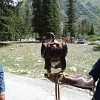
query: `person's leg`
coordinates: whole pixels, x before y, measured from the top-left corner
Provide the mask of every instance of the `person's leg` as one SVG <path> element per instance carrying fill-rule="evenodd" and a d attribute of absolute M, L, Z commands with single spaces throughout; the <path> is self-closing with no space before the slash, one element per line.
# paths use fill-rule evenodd
<path fill-rule="evenodd" d="M 4 74 L 3 69 L 1 63 L 0 66 L 0 100 L 5 100 L 5 87 Z"/>

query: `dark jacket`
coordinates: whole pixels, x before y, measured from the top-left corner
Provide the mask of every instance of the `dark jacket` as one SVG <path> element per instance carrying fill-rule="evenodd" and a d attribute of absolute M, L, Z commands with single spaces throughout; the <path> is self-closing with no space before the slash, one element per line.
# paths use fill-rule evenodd
<path fill-rule="evenodd" d="M 93 66 L 90 72 L 88 73 L 91 75 L 92 75 L 95 82 L 98 81 L 97 84 L 95 95 L 95 99 L 98 100 L 100 100 L 100 57 L 98 60 Z"/>
<path fill-rule="evenodd" d="M 1 63 L 0 65 L 0 93 L 6 92 L 5 91 L 5 87 L 4 74 L 3 69 Z"/>

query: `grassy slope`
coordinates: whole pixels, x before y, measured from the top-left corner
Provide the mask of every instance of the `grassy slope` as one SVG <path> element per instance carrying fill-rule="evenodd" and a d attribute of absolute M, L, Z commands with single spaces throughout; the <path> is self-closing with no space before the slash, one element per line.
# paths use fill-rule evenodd
<path fill-rule="evenodd" d="M 100 1 L 98 0 L 79 0 L 79 3 L 80 1 L 82 5 L 94 16 L 98 18 L 97 14 L 92 11 L 95 9 L 91 10 L 89 10 L 91 9 L 86 6 L 86 5 L 89 1 L 91 4 L 91 5 L 100 9 Z"/>
<path fill-rule="evenodd" d="M 92 3 L 94 5 L 99 7 L 100 3 L 100 1 L 98 0 L 77 0 L 85 4 L 88 2 Z"/>
<path fill-rule="evenodd" d="M 43 77 L 44 72 L 45 74 L 44 65 L 44 61 L 42 57 L 41 59 L 40 47 L 41 49 L 41 45 L 40 43 L 34 44 L 36 43 L 22 43 L 18 44 L 14 44 L 4 47 L 0 47 L 0 61 L 2 64 L 6 72 L 10 72 L 18 74 L 26 75 L 32 77 Z M 92 66 L 100 56 L 100 49 L 96 50 L 94 50 L 95 45 L 88 45 L 72 44 L 68 44 L 68 54 L 66 58 L 67 62 L 67 67 L 66 71 L 70 73 L 70 67 L 75 67 L 77 68 L 77 72 L 75 73 L 80 73 L 84 74 L 85 72 L 84 73 L 85 69 L 87 74 L 89 70 L 90 70 Z M 53 72 L 57 71 L 56 72 L 60 71 L 60 69 L 57 70 L 53 69 L 52 70 Z"/>

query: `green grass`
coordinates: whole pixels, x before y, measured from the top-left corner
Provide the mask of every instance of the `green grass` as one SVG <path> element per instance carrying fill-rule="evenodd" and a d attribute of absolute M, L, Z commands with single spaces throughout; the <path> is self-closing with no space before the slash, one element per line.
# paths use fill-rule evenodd
<path fill-rule="evenodd" d="M 4 68 L 5 73 L 6 72 L 9 72 L 17 74 L 25 75 L 31 77 L 43 77 L 45 72 L 47 72 L 44 69 L 44 60 L 41 56 L 41 51 L 40 53 L 41 47 L 41 43 L 13 43 L 13 44 L 5 46 L 0 47 L 0 61 Z M 100 48 L 96 50 L 96 45 L 92 45 L 76 44 L 68 44 L 68 53 L 66 59 L 67 63 L 67 67 L 66 72 L 71 73 L 73 73 L 70 71 L 70 67 L 75 67 L 77 69 L 76 73 L 87 74 L 91 68 L 98 58 L 100 58 Z M 53 72 L 57 72 L 61 70 L 60 69 L 54 70 L 56 69 L 52 69 Z"/>
<path fill-rule="evenodd" d="M 86 36 L 85 39 L 89 41 L 96 41 L 100 40 L 100 37 L 95 35 L 88 35 L 90 36 Z"/>

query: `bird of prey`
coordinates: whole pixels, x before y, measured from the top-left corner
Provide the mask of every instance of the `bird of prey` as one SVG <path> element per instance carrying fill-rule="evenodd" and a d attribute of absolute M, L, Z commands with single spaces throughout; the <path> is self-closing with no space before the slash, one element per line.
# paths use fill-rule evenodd
<path fill-rule="evenodd" d="M 41 49 L 41 56 L 44 58 L 45 64 L 44 68 L 48 71 L 47 72 L 48 78 L 50 75 L 54 75 L 51 73 L 51 69 L 52 67 L 57 68 L 61 68 L 61 71 L 59 73 L 63 75 L 65 75 L 66 63 L 66 59 L 65 58 L 68 52 L 67 44 L 62 40 L 60 40 L 56 39 L 54 33 L 51 32 L 47 34 L 50 34 L 49 40 L 48 38 L 42 42 Z"/>

